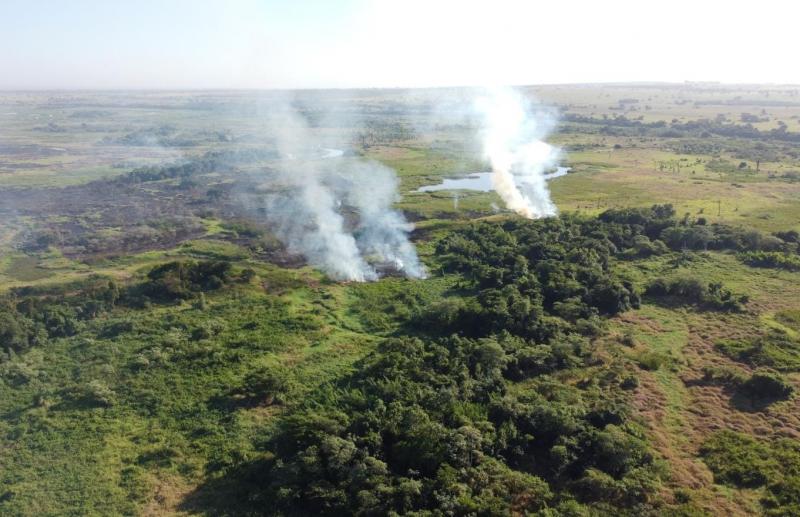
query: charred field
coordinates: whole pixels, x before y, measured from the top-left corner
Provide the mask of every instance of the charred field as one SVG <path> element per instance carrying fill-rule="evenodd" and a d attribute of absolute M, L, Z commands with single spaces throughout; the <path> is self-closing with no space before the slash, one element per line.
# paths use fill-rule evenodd
<path fill-rule="evenodd" d="M 296 91 L 291 101 L 298 118 L 268 122 L 279 94 L 266 92 L 1 93 L 0 103 L 0 513 L 11 515 L 337 515 L 434 514 L 443 508 L 455 515 L 793 515 L 800 506 L 800 421 L 797 417 L 800 361 L 800 95 L 794 87 L 620 84 L 528 87 L 521 90 L 559 115 L 548 142 L 563 149 L 558 164 L 571 170 L 547 184 L 560 215 L 529 222 L 507 210 L 495 191 L 419 192 L 421 186 L 490 169 L 468 117 L 440 118 L 435 106 L 469 97 L 462 89 Z M 308 208 L 326 205 L 349 250 L 357 244 L 368 277 L 343 278 L 297 234 L 318 236 Z M 426 270 L 410 276 L 408 261 L 382 261 L 374 235 L 408 251 L 392 232 L 400 227 Z M 295 171 L 311 171 L 319 191 L 300 211 L 285 202 L 310 195 Z M 364 224 L 376 202 L 389 214 L 377 231 Z M 384 177 L 397 182 L 393 192 L 383 193 Z M 294 127 L 291 149 L 285 144 L 285 127 Z M 352 177 L 366 185 L 352 195 Z M 336 174 L 323 174 L 333 159 Z"/>

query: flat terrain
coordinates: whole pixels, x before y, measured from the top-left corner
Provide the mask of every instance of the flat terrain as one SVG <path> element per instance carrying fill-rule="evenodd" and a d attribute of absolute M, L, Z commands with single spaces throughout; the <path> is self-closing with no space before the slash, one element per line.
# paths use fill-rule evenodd
<path fill-rule="evenodd" d="M 31 337 L 32 346 L 13 348 L 7 322 L 0 319 L 0 406 L 0 513 L 10 515 L 171 515 L 263 513 L 266 494 L 249 488 L 275 473 L 257 467 L 274 461 L 283 422 L 305 404 L 352 406 L 346 395 L 388 337 L 417 335 L 413 325 L 443 298 L 479 299 L 474 276 L 442 259 L 440 243 L 478 221 L 490 225 L 514 221 L 496 194 L 470 191 L 417 192 L 418 187 L 489 168 L 481 154 L 473 122 L 448 112 L 470 95 L 460 90 L 298 91 L 291 100 L 326 149 L 347 149 L 341 163 L 365 157 L 393 168 L 399 179 L 398 207 L 415 226 L 412 238 L 431 275 L 420 282 L 390 277 L 366 284 L 333 282 L 282 245 L 252 200 L 265 173 L 282 164 L 275 152 L 276 133 L 264 116 L 289 95 L 284 92 L 0 92 L 0 288 L 6 306 L 32 297 L 48 307 L 45 336 Z M 660 472 L 645 506 L 617 502 L 626 514 L 716 515 L 793 514 L 800 504 L 776 488 L 800 477 L 800 463 L 780 462 L 771 442 L 800 440 L 800 399 L 794 394 L 768 401 L 742 395 L 742 381 L 765 369 L 800 390 L 800 267 L 756 267 L 746 253 L 771 252 L 798 260 L 796 232 L 800 232 L 800 86 L 737 86 L 706 84 L 568 85 L 525 88 L 525 93 L 559 114 L 548 141 L 561 147 L 569 174 L 548 182 L 560 214 L 584 221 L 614 210 L 670 204 L 675 227 L 733 228 L 746 246 L 667 244 L 661 252 L 637 254 L 612 249 L 604 266 L 642 295 L 642 305 L 582 319 L 598 321 L 596 332 L 582 333 L 588 352 L 576 353 L 571 366 L 544 378 L 512 379 L 504 390 L 522 397 L 559 392 L 547 382 L 586 392 L 576 398 L 589 405 L 604 388 L 605 371 L 625 380 L 626 431 L 645 441 Z M 232 268 L 224 286 L 167 301 L 135 297 L 154 267 L 178 261 L 225 262 Z M 735 311 L 652 295 L 653 279 L 689 278 L 722 285 L 744 301 Z M 745 482 L 719 466 L 726 450 L 714 448 L 728 430 L 756 440 L 767 481 Z M 614 513 L 613 507 L 583 498 L 571 482 L 553 481 L 551 508 L 566 508 L 574 495 L 591 512 Z M 120 302 L 97 309 L 72 297 L 103 292 L 109 282 L 122 291 Z M 264 369 L 291 373 L 275 391 L 252 376 Z M 457 415 L 477 427 L 485 409 L 462 400 Z M 546 304 L 547 316 L 577 327 L 564 309 Z M 520 462 L 517 470 L 546 477 L 541 468 Z"/>

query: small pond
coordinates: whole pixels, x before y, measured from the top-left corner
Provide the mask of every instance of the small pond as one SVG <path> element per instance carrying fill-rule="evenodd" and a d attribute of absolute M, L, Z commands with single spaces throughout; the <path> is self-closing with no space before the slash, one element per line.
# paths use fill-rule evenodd
<path fill-rule="evenodd" d="M 493 190 L 491 176 L 492 172 L 477 172 L 458 178 L 444 178 L 441 183 L 432 185 L 426 185 L 419 188 L 416 192 L 428 192 L 446 190 L 471 190 L 475 191 L 488 192 Z M 567 175 L 570 170 L 570 167 L 558 167 L 556 171 L 546 174 L 544 179 L 548 180 Z"/>

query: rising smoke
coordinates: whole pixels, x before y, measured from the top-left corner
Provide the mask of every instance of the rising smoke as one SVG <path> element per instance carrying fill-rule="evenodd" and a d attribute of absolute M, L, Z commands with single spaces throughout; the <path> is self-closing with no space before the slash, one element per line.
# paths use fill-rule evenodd
<path fill-rule="evenodd" d="M 337 280 L 366 281 L 377 279 L 380 275 L 376 266 L 388 266 L 410 278 L 423 278 L 425 271 L 408 237 L 411 227 L 400 212 L 391 207 L 398 197 L 396 176 L 392 170 L 378 163 L 351 157 L 343 157 L 341 152 L 324 148 L 325 143 L 309 127 L 305 118 L 288 105 L 280 109 L 273 109 L 270 115 L 270 127 L 279 152 L 284 159 L 262 180 L 265 185 L 257 202 L 277 235 L 290 252 L 302 254 L 312 264 Z"/>
<path fill-rule="evenodd" d="M 378 163 L 349 156 L 343 156 L 341 151 L 328 148 L 330 144 L 289 101 L 271 106 L 267 114 L 272 137 L 283 160 L 261 180 L 265 186 L 258 196 L 259 207 L 290 252 L 302 254 L 313 265 L 339 280 L 366 281 L 377 279 L 381 268 L 388 266 L 411 278 L 423 278 L 425 271 L 408 236 L 412 227 L 392 205 L 398 198 L 398 181 L 392 170 Z M 552 114 L 535 106 L 517 91 L 509 88 L 490 88 L 455 99 L 449 99 L 451 104 L 435 106 L 430 119 L 438 121 L 466 122 L 477 130 L 483 155 L 491 164 L 493 185 L 508 209 L 530 219 L 555 215 L 558 211 L 550 198 L 545 173 L 557 164 L 559 150 L 543 141 L 555 123 Z M 314 116 L 324 121 L 323 126 L 340 128 L 358 126 L 347 110 L 320 114 L 317 109 Z"/>
<path fill-rule="evenodd" d="M 560 154 L 559 150 L 543 141 L 552 126 L 552 116 L 543 111 L 536 111 L 531 103 L 518 92 L 509 88 L 492 88 L 477 98 L 474 105 L 482 125 L 481 133 L 483 152 L 491 164 L 493 186 L 507 207 L 522 216 L 531 219 L 556 215 L 557 209 L 551 199 L 545 176 L 546 171 L 555 166 Z"/>
<path fill-rule="evenodd" d="M 546 181 L 548 172 L 558 164 L 561 154 L 559 149 L 548 144 L 544 140 L 556 124 L 557 116 L 554 110 L 534 102 L 520 91 L 510 87 L 487 87 L 479 89 L 450 89 L 433 92 L 428 96 L 425 116 L 414 125 L 420 135 L 434 134 L 442 128 L 455 131 L 466 129 L 473 132 L 476 139 L 462 142 L 464 155 L 482 155 L 491 167 L 493 188 L 499 195 L 507 208 L 524 217 L 531 219 L 556 215 L 557 209 L 551 199 Z M 415 99 L 418 104 L 426 103 Z"/>

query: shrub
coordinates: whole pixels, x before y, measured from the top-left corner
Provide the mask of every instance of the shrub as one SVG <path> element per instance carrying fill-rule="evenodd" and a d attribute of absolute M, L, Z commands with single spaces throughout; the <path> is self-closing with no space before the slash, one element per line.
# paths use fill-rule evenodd
<path fill-rule="evenodd" d="M 637 355 L 636 360 L 640 367 L 646 370 L 653 371 L 660 369 L 661 367 L 670 362 L 670 357 L 665 354 L 653 351 L 645 351 Z"/>
<path fill-rule="evenodd" d="M 204 320 L 193 330 L 191 335 L 192 339 L 196 341 L 210 338 L 219 335 L 226 329 L 227 325 L 225 321 L 218 318 L 210 318 Z"/>
<path fill-rule="evenodd" d="M 750 436 L 728 430 L 715 433 L 704 443 L 700 450 L 705 462 L 714 473 L 716 482 L 742 487 L 756 487 L 764 485 L 769 479 L 769 472 L 776 468 L 775 463 L 767 446 Z"/>
<path fill-rule="evenodd" d="M 223 261 L 174 261 L 153 268 L 147 275 L 147 281 L 143 286 L 146 295 L 157 300 L 169 301 L 192 298 L 195 292 L 214 290 L 218 289 L 230 281 L 230 275 L 231 263 Z"/>
<path fill-rule="evenodd" d="M 114 404 L 116 396 L 115 392 L 104 382 L 96 379 L 89 382 L 84 389 L 84 399 L 87 403 L 100 406 L 110 406 Z"/>
<path fill-rule="evenodd" d="M 748 297 L 743 295 L 739 296 L 735 295 L 720 283 L 708 283 L 692 276 L 680 276 L 669 279 L 656 278 L 647 287 L 645 294 L 657 297 L 670 297 L 682 303 L 692 304 L 716 310 L 733 311 L 741 310 L 744 304 L 749 301 Z"/>
<path fill-rule="evenodd" d="M 773 251 L 750 251 L 739 254 L 740 260 L 746 264 L 755 267 L 783 269 L 791 271 L 800 271 L 800 256 L 795 254 L 785 253 Z"/>
<path fill-rule="evenodd" d="M 738 388 L 748 380 L 747 373 L 739 368 L 727 366 L 707 366 L 703 368 L 704 377 L 704 381 L 714 384 L 719 384 L 733 388 Z"/>
<path fill-rule="evenodd" d="M 765 486 L 766 490 L 762 502 L 768 515 L 797 515 L 800 508 L 800 445 L 793 439 L 759 440 L 744 434 L 726 430 L 713 433 L 703 445 L 700 452 L 713 473 L 717 482 L 738 487 L 753 488 Z"/>
<path fill-rule="evenodd" d="M 784 399 L 789 397 L 793 393 L 794 389 L 785 377 L 775 372 L 764 370 L 758 370 L 750 378 L 741 385 L 742 391 L 753 398 L 771 400 Z"/>
<path fill-rule="evenodd" d="M 257 275 L 255 271 L 251 268 L 246 268 L 242 270 L 240 276 L 240 280 L 244 283 L 250 283 Z"/>
<path fill-rule="evenodd" d="M 632 249 L 635 256 L 643 257 L 647 257 L 655 255 L 662 255 L 670 250 L 663 241 L 657 239 L 652 241 L 645 235 L 639 235 L 633 238 L 633 245 Z"/>
<path fill-rule="evenodd" d="M 28 327 L 20 315 L 15 312 L 7 311 L 0 311 L 0 345 L 7 351 L 11 350 L 18 352 L 27 349 L 30 344 L 30 333 L 26 327 Z"/>
<path fill-rule="evenodd" d="M 620 338 L 620 343 L 627 346 L 632 347 L 636 346 L 636 339 L 633 331 L 629 329 L 630 330 L 626 330 Z"/>
<path fill-rule="evenodd" d="M 126 319 L 124 320 L 119 320 L 110 322 L 103 327 L 99 334 L 102 338 L 113 338 L 125 333 L 133 332 L 135 330 L 136 326 L 135 322 L 131 320 Z"/>
<path fill-rule="evenodd" d="M 775 370 L 784 371 L 791 371 L 800 370 L 800 342 L 784 333 L 778 331 L 747 340 L 724 340 L 716 343 L 716 347 L 723 353 L 735 360 L 759 367 L 768 367 Z"/>
<path fill-rule="evenodd" d="M 800 232 L 793 230 L 783 231 L 775 232 L 774 235 L 779 238 L 785 242 L 796 243 L 800 243 Z"/>
<path fill-rule="evenodd" d="M 784 476 L 783 478 L 770 484 L 768 488 L 767 494 L 761 501 L 767 509 L 766 514 L 772 516 L 779 516 L 800 515 L 800 475 L 794 474 Z"/>
<path fill-rule="evenodd" d="M 282 403 L 291 386 L 290 377 L 285 370 L 278 367 L 262 367 L 247 374 L 243 380 L 242 391 L 245 395 L 251 398 L 262 400 L 267 404 Z"/>
<path fill-rule="evenodd" d="M 457 297 L 448 297 L 432 303 L 423 310 L 417 320 L 420 326 L 433 332 L 448 334 L 453 332 L 460 328 L 464 328 L 465 319 L 474 314 L 477 308 L 471 308 L 463 298 Z"/>

